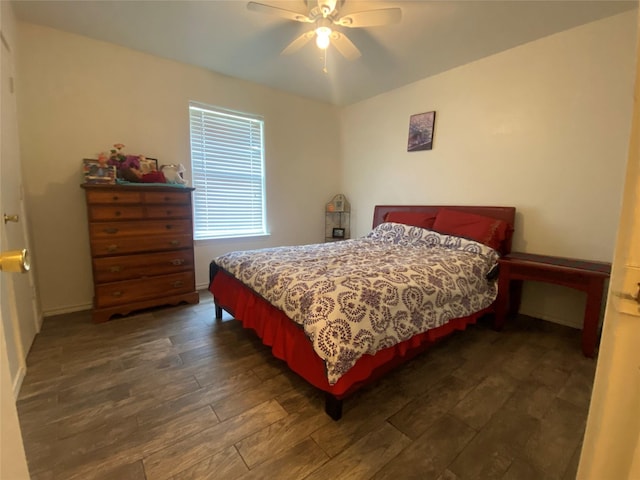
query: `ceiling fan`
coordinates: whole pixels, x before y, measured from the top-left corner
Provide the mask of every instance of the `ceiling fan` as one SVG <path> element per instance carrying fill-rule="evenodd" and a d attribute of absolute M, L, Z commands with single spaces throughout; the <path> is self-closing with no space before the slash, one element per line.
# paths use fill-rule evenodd
<path fill-rule="evenodd" d="M 345 34 L 337 31 L 332 27 L 339 27 L 356 28 L 386 25 L 399 22 L 402 13 L 400 8 L 386 8 L 370 10 L 341 15 L 340 10 L 345 0 L 305 0 L 308 11 L 303 13 L 251 1 L 246 5 L 248 9 L 257 12 L 275 15 L 298 22 L 313 24 L 313 29 L 304 33 L 291 42 L 281 53 L 285 55 L 291 54 L 299 50 L 315 37 L 317 47 L 325 51 L 331 43 L 345 58 L 352 60 L 361 56 L 361 52 L 348 38 Z"/>

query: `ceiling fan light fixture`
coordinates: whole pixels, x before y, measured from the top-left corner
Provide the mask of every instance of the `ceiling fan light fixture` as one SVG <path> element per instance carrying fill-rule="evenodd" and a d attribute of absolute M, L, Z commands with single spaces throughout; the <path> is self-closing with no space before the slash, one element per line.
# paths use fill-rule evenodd
<path fill-rule="evenodd" d="M 323 50 L 327 49 L 330 43 L 330 36 L 332 31 L 329 27 L 325 26 L 321 26 L 315 30 L 316 34 L 316 44 L 319 48 Z"/>
<path fill-rule="evenodd" d="M 289 55 L 298 51 L 308 43 L 312 38 L 316 37 L 316 43 L 319 49 L 326 51 L 330 45 L 346 59 L 353 60 L 361 56 L 361 52 L 345 34 L 333 29 L 342 27 L 353 28 L 362 28 L 387 25 L 399 22 L 402 17 L 402 9 L 398 7 L 382 8 L 351 13 L 343 16 L 340 11 L 346 0 L 304 0 L 307 9 L 305 13 L 251 1 L 247 5 L 247 9 L 260 13 L 270 14 L 298 22 L 314 24 L 314 28 L 306 31 L 291 42 L 281 51 L 281 55 Z M 324 57 L 326 63 L 326 53 Z"/>

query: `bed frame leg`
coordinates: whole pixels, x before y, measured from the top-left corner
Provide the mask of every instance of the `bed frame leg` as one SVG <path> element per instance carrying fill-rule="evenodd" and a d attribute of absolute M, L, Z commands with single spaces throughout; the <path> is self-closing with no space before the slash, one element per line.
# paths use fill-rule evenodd
<path fill-rule="evenodd" d="M 222 319 L 223 311 L 222 307 L 215 305 L 215 316 L 216 320 L 220 320 Z"/>
<path fill-rule="evenodd" d="M 342 414 L 342 410 L 343 400 L 339 399 L 332 395 L 326 392 L 325 397 L 325 411 L 332 419 L 336 421 L 341 419 Z"/>

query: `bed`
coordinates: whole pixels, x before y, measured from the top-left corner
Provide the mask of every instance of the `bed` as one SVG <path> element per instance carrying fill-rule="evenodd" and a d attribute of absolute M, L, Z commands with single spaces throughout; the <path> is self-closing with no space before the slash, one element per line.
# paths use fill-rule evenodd
<path fill-rule="evenodd" d="M 465 328 L 493 310 L 497 294 L 496 269 L 498 256 L 510 253 L 515 215 L 515 207 L 451 206 L 386 206 L 374 208 L 373 228 L 369 234 L 357 239 L 319 244 L 234 252 L 217 257 L 210 264 L 210 290 L 214 298 L 217 319 L 221 319 L 223 308 L 247 328 L 253 329 L 265 345 L 270 346 L 274 356 L 286 362 L 291 370 L 325 393 L 325 412 L 335 420 L 341 419 L 343 400 L 359 388 L 379 378 L 387 372 L 414 357 L 442 338 Z"/>

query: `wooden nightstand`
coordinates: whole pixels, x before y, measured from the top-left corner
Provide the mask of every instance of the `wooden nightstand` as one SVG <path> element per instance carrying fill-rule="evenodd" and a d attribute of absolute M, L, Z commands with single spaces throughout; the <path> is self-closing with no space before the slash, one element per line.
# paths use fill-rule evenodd
<path fill-rule="evenodd" d="M 588 357 L 593 357 L 595 352 L 605 281 L 610 275 L 611 267 L 610 263 L 565 258 L 517 252 L 513 252 L 499 260 L 500 270 L 498 284 L 498 297 L 496 303 L 496 309 L 495 328 L 502 329 L 507 316 L 517 313 L 520 304 L 522 285 L 524 280 L 552 283 L 583 291 L 587 294 L 587 299 L 583 324 L 582 343 L 583 354 Z"/>

